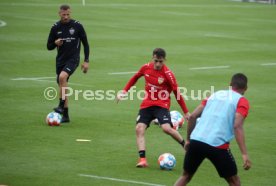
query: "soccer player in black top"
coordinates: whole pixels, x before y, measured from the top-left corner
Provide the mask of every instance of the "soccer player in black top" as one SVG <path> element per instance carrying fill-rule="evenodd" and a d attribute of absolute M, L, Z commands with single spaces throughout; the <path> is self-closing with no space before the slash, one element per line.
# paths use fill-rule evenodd
<path fill-rule="evenodd" d="M 59 11 L 60 21 L 56 22 L 52 27 L 48 39 L 47 46 L 48 50 L 52 50 L 57 48 L 56 65 L 57 82 L 59 86 L 59 95 L 60 99 L 58 107 L 53 110 L 63 115 L 62 119 L 62 123 L 70 121 L 68 113 L 68 99 L 65 95 L 65 91 L 67 86 L 69 77 L 70 77 L 79 65 L 80 57 L 80 49 L 81 47 L 80 42 L 82 42 L 84 49 L 84 62 L 81 66 L 82 71 L 85 73 L 88 71 L 89 65 L 89 46 L 87 38 L 86 33 L 82 25 L 77 21 L 70 18 L 71 9 L 69 5 L 61 5 Z"/>

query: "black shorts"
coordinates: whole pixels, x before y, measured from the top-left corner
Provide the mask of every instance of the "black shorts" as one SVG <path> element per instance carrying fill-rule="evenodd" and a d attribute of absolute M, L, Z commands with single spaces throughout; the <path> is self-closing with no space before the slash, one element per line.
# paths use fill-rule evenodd
<path fill-rule="evenodd" d="M 194 140 L 191 140 L 189 149 L 186 153 L 184 160 L 184 164 L 183 166 L 184 170 L 190 174 L 194 174 L 199 166 L 205 158 L 209 159 L 215 167 L 220 177 L 227 178 L 232 176 L 237 175 L 237 167 L 233 156 L 230 150 L 231 149 L 221 149 L 214 147 L 202 142 Z"/>
<path fill-rule="evenodd" d="M 68 60 L 64 63 L 60 64 L 57 64 L 56 67 L 57 81 L 59 84 L 59 74 L 63 71 L 67 72 L 69 75 L 68 79 L 66 80 L 68 81 L 69 78 L 74 72 L 77 68 L 79 64 L 79 59 L 77 58 L 72 58 Z"/>
<path fill-rule="evenodd" d="M 137 122 L 135 123 L 143 123 L 147 125 L 148 128 L 151 122 L 151 121 L 157 118 L 159 122 L 160 125 L 167 123 L 173 126 L 171 120 L 170 113 L 168 109 L 157 106 L 150 106 L 152 107 L 143 108 L 145 109 L 140 109 L 137 118 Z"/>

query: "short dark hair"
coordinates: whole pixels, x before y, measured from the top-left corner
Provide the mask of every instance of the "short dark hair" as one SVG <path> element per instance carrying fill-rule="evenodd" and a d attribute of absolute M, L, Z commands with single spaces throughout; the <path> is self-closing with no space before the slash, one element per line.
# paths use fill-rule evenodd
<path fill-rule="evenodd" d="M 153 51 L 153 57 L 155 54 L 157 58 L 166 58 L 166 53 L 164 49 L 160 48 L 155 48 Z"/>
<path fill-rule="evenodd" d="M 231 86 L 236 89 L 245 89 L 247 88 L 247 84 L 248 80 L 246 76 L 242 73 L 237 73 L 233 75 L 231 81 Z"/>
<path fill-rule="evenodd" d="M 70 9 L 70 6 L 66 4 L 64 4 L 60 6 L 60 10 L 66 10 Z"/>

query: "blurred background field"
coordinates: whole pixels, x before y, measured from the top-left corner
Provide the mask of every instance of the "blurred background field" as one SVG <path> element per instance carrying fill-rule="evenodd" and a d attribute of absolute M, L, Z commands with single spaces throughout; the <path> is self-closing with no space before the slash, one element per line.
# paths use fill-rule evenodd
<path fill-rule="evenodd" d="M 58 127 L 50 127 L 45 124 L 45 116 L 56 106 L 58 99 L 50 101 L 44 98 L 44 90 L 48 87 L 58 88 L 55 82 L 55 59 L 56 51 L 47 51 L 46 44 L 51 25 L 59 19 L 57 12 L 60 4 L 67 3 L 71 5 L 73 18 L 80 21 L 85 27 L 91 48 L 90 69 L 88 74 L 84 75 L 79 68 L 70 79 L 70 86 L 75 90 L 111 90 L 120 91 L 133 74 L 114 74 L 120 72 L 134 72 L 151 59 L 152 50 L 157 47 L 163 47 L 167 52 L 167 64 L 175 74 L 180 87 L 186 87 L 188 99 L 199 91 L 210 90 L 212 85 L 215 90 L 227 89 L 232 73 L 243 72 L 249 77 L 249 87 L 246 97 L 250 100 L 251 110 L 245 124 L 246 140 L 253 165 L 250 171 L 242 171 L 242 159 L 235 141 L 231 145 L 232 151 L 236 159 L 242 184 L 246 186 L 275 186 L 276 162 L 275 129 L 276 85 L 276 5 L 219 0 L 86 0 L 84 7 L 81 0 L 0 0 L 0 107 L 1 113 L 0 128 L 0 184 L 12 186 L 39 185 L 95 185 L 99 186 L 112 185 L 140 185 L 135 183 L 108 180 L 79 176 L 82 174 L 163 185 L 172 185 L 181 173 L 184 153 L 181 147 L 155 125 L 149 128 L 146 135 L 147 145 L 147 154 L 150 167 L 146 169 L 136 169 L 137 154 L 134 129 L 136 117 L 141 100 L 123 101 L 116 105 L 115 101 L 84 100 L 80 94 L 78 100 L 74 100 L 74 96 L 70 97 L 70 109 L 71 123 Z M 214 186 L 227 185 L 218 176 L 215 169 L 208 161 L 204 161 L 190 185 L 201 185 Z M 177 167 L 172 171 L 161 171 L 157 164 L 157 157 L 164 152 L 170 152 L 177 158 Z M 189 99 L 186 102 L 191 112 L 200 103 L 200 99 L 195 100 Z M 172 110 L 181 110 L 172 95 Z M 143 89 L 144 81 L 142 78 L 137 84 L 137 90 Z M 186 138 L 186 125 L 178 131 Z M 92 142 L 76 142 L 76 139 L 90 139 Z M 45 77 L 45 79 L 29 79 Z M 219 67 L 213 69 L 208 67 Z M 83 51 L 81 57 L 83 61 Z"/>

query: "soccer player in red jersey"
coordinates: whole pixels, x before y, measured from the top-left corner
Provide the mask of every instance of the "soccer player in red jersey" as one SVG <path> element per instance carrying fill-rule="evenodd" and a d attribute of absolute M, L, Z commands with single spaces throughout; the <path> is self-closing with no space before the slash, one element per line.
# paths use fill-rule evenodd
<path fill-rule="evenodd" d="M 184 140 L 177 130 L 173 129 L 169 110 L 170 106 L 170 93 L 173 92 L 184 114 L 185 119 L 188 120 L 189 116 L 189 112 L 187 107 L 178 87 L 175 77 L 171 70 L 165 65 L 166 57 L 166 53 L 164 49 L 160 48 L 155 48 L 153 54 L 152 61 L 142 66 L 138 72 L 132 77 L 124 88 L 121 95 L 120 93 L 117 97 L 117 101 L 121 100 L 122 98 L 127 92 L 137 81 L 140 77 L 144 76 L 145 80 L 145 96 L 141 104 L 137 119 L 136 130 L 136 140 L 140 157 L 138 163 L 135 167 L 147 167 L 148 165 L 146 158 L 146 150 L 145 139 L 144 135 L 146 130 L 150 125 L 151 121 L 156 118 L 157 118 L 163 131 L 174 139 L 178 142 L 184 147 L 185 142 Z"/>

